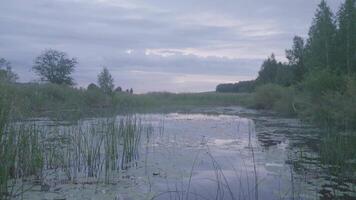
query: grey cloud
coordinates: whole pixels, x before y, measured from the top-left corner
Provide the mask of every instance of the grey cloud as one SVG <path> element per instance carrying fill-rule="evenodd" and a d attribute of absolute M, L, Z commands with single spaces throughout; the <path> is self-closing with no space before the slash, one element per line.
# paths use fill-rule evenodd
<path fill-rule="evenodd" d="M 263 59 L 274 51 L 280 59 L 284 54 L 284 49 L 290 47 L 292 38 L 295 34 L 306 35 L 308 26 L 313 16 L 314 11 L 319 0 L 300 0 L 296 1 L 276 0 L 233 0 L 223 1 L 198 0 L 190 1 L 144 0 L 34 0 L 28 1 L 12 0 L 0 2 L 0 57 L 5 57 L 13 63 L 14 70 L 19 73 L 22 81 L 29 81 L 36 78 L 30 70 L 33 58 L 47 48 L 53 48 L 68 52 L 70 56 L 78 57 L 80 63 L 75 74 L 78 85 L 83 86 L 95 80 L 101 66 L 106 66 L 116 73 L 119 84 L 130 84 L 137 87 L 142 91 L 154 90 L 191 91 L 213 88 L 213 84 L 205 82 L 197 83 L 188 80 L 186 84 L 173 82 L 178 77 L 194 77 L 201 75 L 215 80 L 213 76 L 222 78 L 226 76 L 236 76 L 236 82 L 243 77 L 254 78 Z M 152 77 L 156 79 L 155 83 L 162 83 L 167 82 L 164 87 L 156 84 L 143 89 L 140 85 Z M 146 54 L 150 49 L 171 55 Z M 329 0 L 330 5 L 335 9 L 340 2 L 336 0 Z M 129 49 L 133 50 L 131 54 L 125 53 Z M 141 70 L 141 74 L 133 73 Z M 152 74 L 144 72 L 158 72 Z"/>

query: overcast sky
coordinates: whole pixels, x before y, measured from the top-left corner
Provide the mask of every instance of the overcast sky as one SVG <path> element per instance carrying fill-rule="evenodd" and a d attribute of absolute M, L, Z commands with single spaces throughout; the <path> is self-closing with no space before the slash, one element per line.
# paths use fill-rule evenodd
<path fill-rule="evenodd" d="M 31 69 L 34 58 L 46 49 L 50 48 L 67 52 L 69 56 L 78 58 L 79 63 L 73 76 L 78 86 L 86 87 L 89 83 L 96 82 L 98 72 L 105 66 L 110 70 L 115 80 L 115 85 L 125 88 L 133 87 L 135 92 L 160 91 L 183 92 L 212 91 L 218 83 L 233 82 L 252 79 L 256 77 L 262 61 L 274 51 L 278 59 L 284 59 L 284 50 L 290 47 L 294 35 L 306 36 L 319 0 L 177 0 L 173 1 L 169 0 L 0 0 L 0 56 L 12 62 L 13 70 L 19 74 L 21 83 L 38 79 Z M 342 0 L 328 0 L 330 6 L 335 12 Z"/>

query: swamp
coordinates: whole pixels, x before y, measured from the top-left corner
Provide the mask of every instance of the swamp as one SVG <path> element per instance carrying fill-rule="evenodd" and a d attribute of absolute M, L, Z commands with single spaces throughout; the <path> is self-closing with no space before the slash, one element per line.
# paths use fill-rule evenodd
<path fill-rule="evenodd" d="M 6 140 L 14 142 L 2 150 L 14 152 L 7 161 L 9 174 L 7 185 L 2 185 L 3 189 L 16 199 L 232 199 L 316 199 L 320 197 L 327 199 L 335 198 L 352 199 L 356 194 L 355 175 L 349 172 L 355 170 L 356 165 L 354 152 L 347 149 L 356 144 L 356 138 L 352 135 L 329 135 L 326 139 L 322 130 L 306 124 L 295 118 L 284 118 L 271 113 L 230 106 L 231 107 L 204 107 L 182 112 L 131 114 L 100 118 L 85 118 L 74 121 L 55 121 L 44 118 L 31 119 L 7 125 L 5 135 Z M 337 145 L 334 150 L 329 148 L 329 144 Z"/>
<path fill-rule="evenodd" d="M 223 1 L 205 0 L 50 0 L 0 0 L 0 200 L 243 200 L 356 200 L 356 0 L 227 0 Z"/>

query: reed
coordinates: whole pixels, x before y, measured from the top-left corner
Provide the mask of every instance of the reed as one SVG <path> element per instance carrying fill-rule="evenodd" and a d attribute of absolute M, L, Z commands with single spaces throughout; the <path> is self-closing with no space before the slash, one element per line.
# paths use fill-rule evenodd
<path fill-rule="evenodd" d="M 36 125 L 20 125 L 6 124 L 1 131 L 1 146 L 0 155 L 1 159 L 0 174 L 0 184 L 1 198 L 4 199 L 19 195 L 23 189 L 15 188 L 18 180 L 22 180 L 27 177 L 34 176 L 35 179 L 41 179 L 43 167 L 43 155 L 40 142 L 40 132 Z"/>
<path fill-rule="evenodd" d="M 76 182 L 80 180 L 86 179 L 86 181 L 101 181 L 108 183 L 118 177 L 119 172 L 136 165 L 136 162 L 139 157 L 139 151 L 141 135 L 144 131 L 148 141 L 153 128 L 145 128 L 142 124 L 140 119 L 132 116 L 124 116 L 119 119 L 113 118 L 79 121 L 75 124 L 67 125 L 51 125 L 33 122 L 9 122 L 5 116 L 5 112 L 4 107 L 0 107 L 0 174 L 0 195 L 1 199 L 5 199 L 15 197 L 29 189 L 22 186 L 23 179 L 33 180 L 33 184 L 46 184 L 48 178 L 58 177 L 62 181 L 64 180 Z"/>
<path fill-rule="evenodd" d="M 135 165 L 134 161 L 138 159 L 139 157 L 139 146 L 141 137 L 141 133 L 143 132 L 141 121 L 136 118 L 129 117 L 125 119 L 121 119 L 120 124 L 120 128 L 122 136 L 123 142 L 122 160 L 121 165 L 121 169 L 126 169 L 133 165 Z"/>

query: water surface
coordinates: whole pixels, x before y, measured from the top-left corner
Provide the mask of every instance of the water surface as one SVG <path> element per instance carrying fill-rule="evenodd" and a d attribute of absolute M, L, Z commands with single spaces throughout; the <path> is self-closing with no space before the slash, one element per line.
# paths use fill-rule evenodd
<path fill-rule="evenodd" d="M 128 169 L 116 173 L 117 180 L 108 184 L 91 182 L 87 178 L 75 183 L 67 182 L 50 184 L 50 192 L 31 190 L 25 194 L 25 198 L 36 199 L 180 199 L 271 199 L 332 199 L 338 197 L 344 199 L 351 199 L 356 197 L 355 181 L 354 175 L 348 180 L 338 178 L 340 174 L 331 173 L 328 167 L 322 164 L 318 155 L 318 147 L 321 131 L 305 124 L 296 119 L 281 118 L 269 113 L 262 113 L 237 107 L 200 109 L 188 113 L 148 114 L 137 114 L 135 117 L 140 119 L 143 125 L 150 128 L 150 132 L 144 131 L 141 137 L 138 157 L 134 164 Z M 81 125 L 97 120 L 95 119 L 82 120 Z M 42 122 L 44 126 L 49 122 Z M 65 127 L 73 125 L 59 125 Z M 119 115 L 117 119 L 123 118 Z"/>

